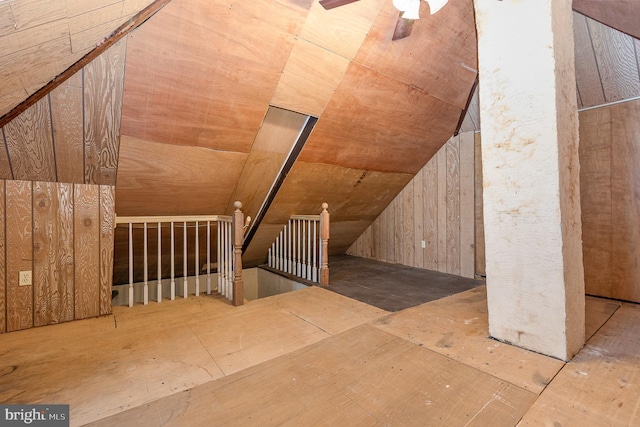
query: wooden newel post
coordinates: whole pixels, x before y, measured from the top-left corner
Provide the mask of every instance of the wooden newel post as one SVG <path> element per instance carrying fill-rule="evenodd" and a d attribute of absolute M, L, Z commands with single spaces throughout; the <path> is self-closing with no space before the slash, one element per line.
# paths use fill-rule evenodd
<path fill-rule="evenodd" d="M 322 211 L 320 215 L 320 228 L 321 252 L 320 279 L 320 285 L 325 286 L 329 286 L 328 248 L 328 245 L 330 225 L 330 216 L 328 210 L 327 212 L 328 204 L 323 202 L 322 207 Z"/>
<path fill-rule="evenodd" d="M 244 237 L 244 213 L 241 211 L 242 203 L 237 200 L 234 204 L 235 210 L 232 217 L 232 237 L 234 254 L 233 252 L 233 293 L 232 304 L 235 306 L 243 305 L 244 301 L 244 292 L 242 274 L 242 249 Z"/>

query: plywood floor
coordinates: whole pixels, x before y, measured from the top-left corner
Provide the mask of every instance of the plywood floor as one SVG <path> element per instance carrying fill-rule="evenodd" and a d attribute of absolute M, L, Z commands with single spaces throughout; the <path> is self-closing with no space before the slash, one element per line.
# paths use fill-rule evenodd
<path fill-rule="evenodd" d="M 599 420 L 612 420 L 623 426 L 637 423 L 639 364 L 637 331 L 640 326 L 640 308 L 588 297 L 587 330 L 591 339 L 585 349 L 569 364 L 487 339 L 485 290 L 483 286 L 393 314 L 316 286 L 251 302 L 235 309 L 221 299 L 206 296 L 133 307 L 114 307 L 114 315 L 0 335 L 0 403 L 70 403 L 72 425 L 128 426 L 295 425 L 369 425 L 514 426 L 519 422 L 546 425 L 598 425 Z"/>

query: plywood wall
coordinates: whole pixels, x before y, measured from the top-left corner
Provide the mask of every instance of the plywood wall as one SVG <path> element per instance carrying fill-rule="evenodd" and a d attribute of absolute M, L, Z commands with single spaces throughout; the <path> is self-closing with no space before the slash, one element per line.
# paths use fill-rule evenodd
<path fill-rule="evenodd" d="M 640 100 L 636 100 L 580 112 L 580 138 L 581 194 L 583 243 L 586 294 L 640 302 L 640 111 Z"/>
<path fill-rule="evenodd" d="M 438 152 L 354 243 L 348 250 L 347 254 L 474 278 L 475 270 L 475 168 L 474 164 L 475 138 L 473 132 L 467 132 L 452 138 Z"/>
<path fill-rule="evenodd" d="M 0 271 L 0 332 L 17 330 L 111 313 L 111 266 L 113 254 L 113 227 L 114 219 L 113 186 L 105 186 L 10 180 L 0 180 Z M 20 272 L 32 272 L 32 284 L 20 284 Z"/>

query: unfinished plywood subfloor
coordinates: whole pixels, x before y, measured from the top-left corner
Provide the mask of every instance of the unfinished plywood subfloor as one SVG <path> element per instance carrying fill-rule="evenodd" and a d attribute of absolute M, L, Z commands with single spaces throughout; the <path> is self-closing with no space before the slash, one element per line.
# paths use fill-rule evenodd
<path fill-rule="evenodd" d="M 640 307 L 636 304 L 623 304 L 613 315 L 609 321 L 596 333 L 577 356 L 561 370 L 530 410 L 524 418 L 521 425 L 526 426 L 536 425 L 570 426 L 574 425 L 591 426 L 634 426 L 640 424 L 640 355 L 638 351 L 640 344 Z"/>
<path fill-rule="evenodd" d="M 541 375 L 552 377 L 551 368 L 564 363 L 522 350 L 493 350 L 504 371 L 510 371 L 510 381 L 474 366 L 486 347 L 486 318 L 473 319 L 473 309 L 480 313 L 486 305 L 484 287 L 392 314 L 323 289 L 315 287 L 257 300 L 236 309 L 219 298 L 194 297 L 144 306 L 114 308 L 115 315 L 0 335 L 0 403 L 70 403 L 72 426 L 98 421 L 95 425 L 307 425 L 311 424 L 356 425 L 516 425 L 535 400 L 547 398 L 521 386 L 530 382 L 532 364 L 539 366 Z M 603 299 L 587 298 L 587 330 L 604 340 L 596 347 L 602 355 L 617 351 L 608 345 L 622 342 L 615 331 L 640 323 L 640 309 L 632 305 L 624 308 L 636 314 L 635 323 L 621 317 L 611 329 L 601 327 L 620 305 Z M 429 312 L 436 313 L 432 334 L 439 340 L 444 336 L 458 347 L 463 337 L 468 357 L 444 354 L 398 332 L 413 322 L 424 329 L 423 318 Z M 509 353 L 520 363 L 503 363 Z M 600 381 L 616 381 L 614 366 L 612 377 Z M 631 392 L 635 378 L 628 377 Z M 634 329 L 626 333 L 631 341 Z"/>
<path fill-rule="evenodd" d="M 516 423 L 535 399 L 536 395 L 515 386 L 368 325 L 363 325 L 303 349 L 219 381 L 215 381 L 101 421 L 95 425 L 136 425 L 140 426 L 171 425 L 181 426 L 248 425 L 375 425 L 406 424 L 477 425 L 510 426 Z"/>
<path fill-rule="evenodd" d="M 91 319 L 0 335 L 0 403 L 65 403 L 71 406 L 71 425 L 82 425 L 190 388 L 298 349 L 381 316 L 387 312 L 318 288 L 310 288 L 277 298 L 265 298 L 235 309 L 220 298 L 204 297 L 174 300 L 134 307 L 114 307 L 114 316 Z"/>

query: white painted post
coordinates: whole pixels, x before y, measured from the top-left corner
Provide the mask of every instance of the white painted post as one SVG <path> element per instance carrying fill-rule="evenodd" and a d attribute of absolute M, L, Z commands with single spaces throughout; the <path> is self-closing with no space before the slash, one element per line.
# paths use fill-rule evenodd
<path fill-rule="evenodd" d="M 161 251 L 161 224 L 159 221 L 157 224 L 158 245 L 157 258 L 157 301 L 158 303 L 162 302 L 162 284 Z"/>
<path fill-rule="evenodd" d="M 199 223 L 197 220 L 195 223 L 195 296 L 199 296 L 199 239 Z"/>
<path fill-rule="evenodd" d="M 187 265 L 188 261 L 187 238 L 187 222 L 183 222 L 183 298 L 188 298 L 188 267 Z"/>
<path fill-rule="evenodd" d="M 301 270 L 301 246 L 303 246 L 301 240 L 301 222 L 300 220 L 296 220 L 297 234 L 297 240 L 296 242 L 297 250 L 296 276 L 302 277 Z"/>
<path fill-rule="evenodd" d="M 173 220 L 170 224 L 171 228 L 170 233 L 171 240 L 170 257 L 171 262 L 170 279 L 170 299 L 173 300 L 175 299 L 175 290 L 176 286 L 175 279 L 175 248 L 174 225 Z"/>
<path fill-rule="evenodd" d="M 564 360 L 571 358 L 584 345 L 585 301 L 581 237 L 581 220 L 578 145 L 578 119 L 575 75 L 572 2 L 567 0 L 505 1 L 474 0 L 478 40 L 480 111 L 482 126 L 482 159 L 489 334 L 496 339 Z"/>
<path fill-rule="evenodd" d="M 143 274 L 144 278 L 144 305 L 148 305 L 148 295 L 149 297 L 148 288 L 148 242 L 147 224 L 148 223 L 144 222 L 143 227 L 144 234 L 143 239 L 143 256 L 144 270 Z"/>
<path fill-rule="evenodd" d="M 133 276 L 133 248 L 132 223 L 129 223 L 129 282 L 129 307 L 133 307 L 134 303 L 134 299 Z"/>

